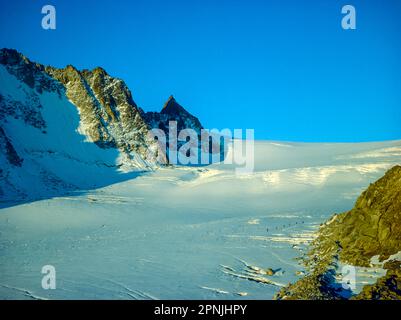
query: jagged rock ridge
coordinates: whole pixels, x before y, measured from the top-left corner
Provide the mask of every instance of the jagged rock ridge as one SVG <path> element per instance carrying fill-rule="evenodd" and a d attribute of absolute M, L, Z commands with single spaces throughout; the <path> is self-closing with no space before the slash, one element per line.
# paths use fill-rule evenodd
<path fill-rule="evenodd" d="M 115 177 L 109 181 L 121 178 L 120 171 L 128 172 L 156 168 L 159 143 L 148 133 L 155 123 L 135 103 L 130 91 L 122 80 L 112 77 L 102 68 L 80 71 L 70 65 L 61 69 L 32 62 L 25 56 L 13 49 L 0 49 L 0 145 L 2 152 L 0 178 L 0 190 L 3 198 L 24 197 L 39 190 L 57 189 L 60 185 L 64 188 L 73 189 L 106 183 L 108 175 Z M 167 120 L 175 120 L 196 130 L 202 127 L 198 120 L 181 107 L 168 106 L 160 113 L 152 113 L 153 117 Z M 49 185 L 42 177 L 50 178 L 56 185 Z M 93 169 L 95 167 L 105 171 L 100 173 Z M 67 173 L 74 168 L 74 174 Z"/>

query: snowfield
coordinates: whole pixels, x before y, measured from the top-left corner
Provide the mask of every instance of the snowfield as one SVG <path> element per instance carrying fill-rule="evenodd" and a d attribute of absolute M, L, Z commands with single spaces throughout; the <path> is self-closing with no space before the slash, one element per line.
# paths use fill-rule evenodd
<path fill-rule="evenodd" d="M 271 299 L 281 286 L 294 281 L 302 275 L 303 269 L 297 262 L 320 224 L 333 214 L 351 209 L 360 192 L 395 164 L 401 164 L 401 141 L 350 144 L 292 143 L 261 141 L 255 143 L 255 173 L 237 176 L 233 165 L 216 164 L 205 167 L 185 167 L 167 168 L 141 174 L 128 180 L 97 189 L 83 191 L 76 194 L 9 206 L 0 210 L 0 298 L 5 299 Z M 57 289 L 44 291 L 41 286 L 42 277 L 41 270 L 43 265 L 53 265 L 56 269 Z"/>

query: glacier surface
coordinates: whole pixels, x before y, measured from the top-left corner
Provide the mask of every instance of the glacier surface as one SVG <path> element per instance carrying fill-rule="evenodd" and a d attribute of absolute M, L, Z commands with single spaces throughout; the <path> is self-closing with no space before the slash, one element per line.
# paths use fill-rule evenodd
<path fill-rule="evenodd" d="M 205 167 L 186 167 L 164 168 L 101 188 L 85 190 L 75 194 L 19 204 L 0 209 L 0 299 L 16 299 L 271 299 L 281 286 L 296 280 L 304 272 L 297 259 L 302 255 L 320 224 L 333 214 L 351 209 L 360 192 L 392 166 L 401 163 L 401 141 L 350 144 L 296 143 L 257 141 L 255 145 L 255 173 L 237 176 L 234 165 L 216 164 Z M 57 289 L 44 291 L 41 286 L 42 277 L 41 270 L 43 265 L 53 265 L 56 269 Z"/>

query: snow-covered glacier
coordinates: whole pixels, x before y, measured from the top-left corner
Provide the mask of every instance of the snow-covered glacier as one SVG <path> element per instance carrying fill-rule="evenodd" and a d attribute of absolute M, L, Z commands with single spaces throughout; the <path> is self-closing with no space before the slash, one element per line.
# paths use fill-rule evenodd
<path fill-rule="evenodd" d="M 255 146 L 255 169 L 253 173 L 236 175 L 235 166 L 222 163 L 203 167 L 182 167 L 161 168 L 153 172 L 145 172 L 129 179 L 100 188 L 88 188 L 72 194 L 7 206 L 0 210 L 0 298 L 36 299 L 271 299 L 281 286 L 294 281 L 304 272 L 298 261 L 319 225 L 334 213 L 351 209 L 359 193 L 392 166 L 401 163 L 401 141 L 369 143 L 294 143 L 267 141 L 256 141 Z M 41 285 L 43 275 L 40 271 L 45 264 L 56 268 L 56 290 L 44 290 Z"/>

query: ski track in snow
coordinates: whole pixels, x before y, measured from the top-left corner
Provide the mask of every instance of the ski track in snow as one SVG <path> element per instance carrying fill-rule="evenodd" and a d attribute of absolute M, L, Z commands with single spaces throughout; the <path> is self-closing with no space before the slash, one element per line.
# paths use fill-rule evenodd
<path fill-rule="evenodd" d="M 95 190 L 88 190 L 80 194 L 52 198 L 0 209 L 0 298 L 23 299 L 270 299 L 285 284 L 296 281 L 303 270 L 297 260 L 306 250 L 320 224 L 333 214 L 350 209 L 361 191 L 393 165 L 401 163 L 401 141 L 353 144 L 305 144 L 273 142 L 255 142 L 255 173 L 236 177 L 234 165 L 216 164 L 205 167 L 187 167 L 165 168 Z M 42 279 L 41 268 L 47 264 L 54 265 L 57 271 L 57 290 L 42 290 L 40 284 Z M 376 275 L 374 270 L 359 270 L 359 286 Z"/>
<path fill-rule="evenodd" d="M 0 288 L 1 287 L 15 291 L 22 295 L 34 300 L 48 300 L 47 298 L 41 297 L 36 295 L 29 290 L 22 288 L 13 287 L 8 285 L 0 284 Z"/>

